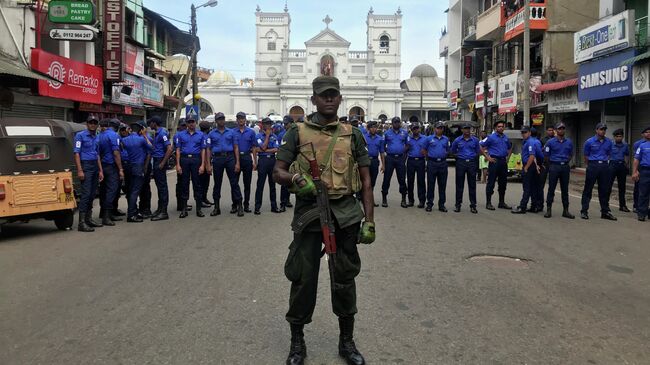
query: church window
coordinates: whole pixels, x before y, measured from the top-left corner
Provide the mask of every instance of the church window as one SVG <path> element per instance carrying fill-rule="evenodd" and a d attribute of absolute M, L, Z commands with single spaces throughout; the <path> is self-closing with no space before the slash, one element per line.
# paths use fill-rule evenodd
<path fill-rule="evenodd" d="M 325 55 L 325 56 L 321 58 L 320 68 L 322 77 L 323 76 L 334 76 L 334 69 L 335 63 L 333 57 L 329 55 Z"/>
<path fill-rule="evenodd" d="M 275 51 L 276 49 L 276 43 L 278 36 L 278 35 L 275 31 L 271 30 L 266 34 L 267 46 L 267 50 L 270 51 Z"/>
<path fill-rule="evenodd" d="M 379 53 L 381 54 L 385 54 L 389 53 L 389 45 L 390 41 L 388 36 L 387 35 L 383 35 L 380 37 L 379 44 Z"/>

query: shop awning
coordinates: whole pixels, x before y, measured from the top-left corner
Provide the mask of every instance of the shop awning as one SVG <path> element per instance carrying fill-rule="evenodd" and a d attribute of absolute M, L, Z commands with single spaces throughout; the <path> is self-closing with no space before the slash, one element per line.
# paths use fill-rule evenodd
<path fill-rule="evenodd" d="M 568 80 L 551 83 L 543 84 L 537 87 L 536 90 L 538 92 L 544 92 L 548 91 L 557 90 L 573 86 L 577 86 L 578 82 L 578 78 L 573 78 L 575 79 L 570 79 Z"/>
<path fill-rule="evenodd" d="M 619 66 L 633 65 L 634 64 L 640 61 L 650 58 L 650 51 L 643 53 L 634 57 L 627 59 L 621 62 Z"/>
<path fill-rule="evenodd" d="M 35 72 L 31 70 L 26 66 L 18 61 L 12 59 L 0 54 L 0 74 L 4 74 L 22 77 L 40 80 L 49 81 L 53 79 Z"/>

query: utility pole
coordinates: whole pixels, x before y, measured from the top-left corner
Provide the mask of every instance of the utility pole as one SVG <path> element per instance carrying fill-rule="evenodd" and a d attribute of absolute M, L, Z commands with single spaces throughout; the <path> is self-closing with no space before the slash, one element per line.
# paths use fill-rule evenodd
<path fill-rule="evenodd" d="M 422 76 L 420 76 L 421 85 L 420 86 L 420 123 L 425 123 L 424 111 L 423 104 L 423 81 L 424 77 Z"/>
<path fill-rule="evenodd" d="M 483 104 L 484 102 L 483 109 L 483 117 L 484 123 L 482 130 L 487 130 L 488 122 L 488 100 L 489 96 L 488 73 L 488 56 L 484 54 L 483 67 Z"/>
<path fill-rule="evenodd" d="M 192 80 L 192 105 L 194 106 L 198 105 L 198 101 L 195 96 L 198 95 L 198 88 L 197 65 L 197 61 L 196 52 L 198 48 L 197 35 L 196 12 L 196 8 L 193 3 L 191 6 L 191 33 L 193 40 L 193 49 L 194 57 L 192 57 L 192 70 L 191 74 Z"/>
<path fill-rule="evenodd" d="M 531 15 L 530 6 L 530 0 L 524 0 L 524 50 L 524 77 L 523 104 L 523 111 L 524 115 L 523 120 L 523 126 L 530 126 L 530 13 Z"/>

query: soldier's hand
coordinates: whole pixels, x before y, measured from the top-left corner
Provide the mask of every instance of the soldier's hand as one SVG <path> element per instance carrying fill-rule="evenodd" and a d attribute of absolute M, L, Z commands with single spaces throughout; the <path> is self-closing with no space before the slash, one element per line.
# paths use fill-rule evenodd
<path fill-rule="evenodd" d="M 293 189 L 296 195 L 300 197 L 305 197 L 314 196 L 316 192 L 316 187 L 310 175 L 297 175 L 293 180 Z"/>
<path fill-rule="evenodd" d="M 80 169 L 77 173 L 78 178 L 82 181 L 85 180 L 85 175 L 83 171 L 81 170 Z"/>
<path fill-rule="evenodd" d="M 365 221 L 367 222 L 363 222 L 361 229 L 359 233 L 359 243 L 364 244 L 370 244 L 374 242 L 376 237 L 375 229 L 375 225 L 374 222 L 369 222 Z"/>

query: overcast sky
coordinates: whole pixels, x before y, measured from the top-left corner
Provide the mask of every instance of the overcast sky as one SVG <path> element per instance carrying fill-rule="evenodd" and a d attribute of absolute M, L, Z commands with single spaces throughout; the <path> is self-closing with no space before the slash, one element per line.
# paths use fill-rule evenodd
<path fill-rule="evenodd" d="M 291 48 L 305 48 L 304 43 L 326 27 L 322 20 L 328 14 L 333 20 L 330 26 L 336 33 L 351 42 L 350 50 L 366 50 L 366 17 L 371 5 L 376 14 L 394 14 L 400 5 L 403 14 L 402 45 L 402 79 L 408 78 L 413 68 L 422 63 L 430 63 L 444 78 L 444 64 L 438 55 L 438 43 L 440 32 L 446 21 L 446 16 L 443 12 L 447 6 L 447 1 L 425 0 L 407 0 L 402 2 L 390 0 L 338 0 L 322 1 L 288 0 L 288 6 L 291 17 Z M 255 10 L 258 3 L 263 12 L 283 12 L 285 0 L 220 0 L 216 7 L 206 7 L 197 10 L 198 32 L 202 47 L 199 56 L 199 66 L 232 72 L 236 78 L 255 77 Z M 189 23 L 191 1 L 182 0 L 144 0 L 144 6 L 169 17 Z M 171 21 L 181 29 L 189 29 L 188 25 Z M 194 5 L 203 4 L 206 0 L 201 0 Z"/>

